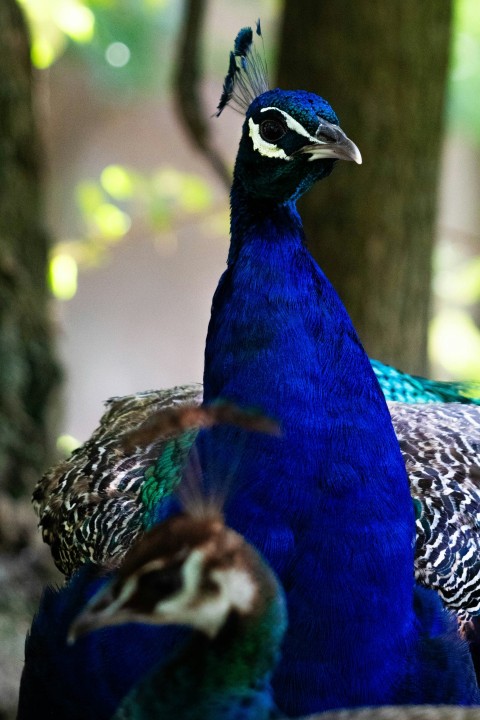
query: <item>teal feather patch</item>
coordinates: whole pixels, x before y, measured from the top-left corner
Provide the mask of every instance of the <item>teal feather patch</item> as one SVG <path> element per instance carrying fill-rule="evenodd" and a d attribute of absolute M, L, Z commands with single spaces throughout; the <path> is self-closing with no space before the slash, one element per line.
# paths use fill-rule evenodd
<path fill-rule="evenodd" d="M 173 493 L 180 481 L 192 446 L 198 433 L 198 428 L 184 433 L 180 436 L 172 439 L 165 444 L 161 454 L 156 463 L 145 470 L 145 481 L 142 487 L 141 499 L 144 509 L 142 522 L 144 529 L 149 529 L 155 522 L 155 507 Z"/>

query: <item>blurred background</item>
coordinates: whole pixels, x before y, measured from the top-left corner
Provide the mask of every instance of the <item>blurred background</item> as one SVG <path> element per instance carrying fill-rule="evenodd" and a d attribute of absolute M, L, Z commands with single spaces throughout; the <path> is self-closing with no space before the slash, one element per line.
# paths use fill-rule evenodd
<path fill-rule="evenodd" d="M 302 208 L 313 251 L 341 294 L 370 353 L 403 369 L 446 379 L 480 379 L 480 5 L 477 0 L 389 2 L 387 17 L 383 0 L 336 4 L 331 9 L 310 0 L 189 0 L 0 0 L 0 60 L 9 61 L 0 85 L 0 115 L 5 129 L 18 134 L 21 152 L 0 137 L 0 157 L 33 169 L 33 220 L 28 220 L 29 194 L 14 212 L 8 194 L 16 186 L 5 160 L 0 208 L 0 389 L 0 581 L 7 590 L 0 602 L 0 719 L 13 712 L 25 632 L 49 563 L 33 536 L 29 495 L 43 468 L 90 437 L 108 397 L 202 380 L 204 345 L 212 295 L 225 264 L 228 245 L 228 178 L 235 156 L 243 117 L 229 110 L 214 118 L 232 41 L 239 28 L 261 18 L 271 84 L 310 89 L 325 95 L 340 115 L 342 127 L 363 151 L 363 167 L 338 167 L 327 186 L 317 188 Z M 17 336 L 14 311 L 25 306 L 26 329 Z M 28 27 L 32 44 L 28 48 L 23 20 Z M 37 283 L 39 295 L 27 297 Z M 25 339 L 28 351 L 17 350 Z"/>

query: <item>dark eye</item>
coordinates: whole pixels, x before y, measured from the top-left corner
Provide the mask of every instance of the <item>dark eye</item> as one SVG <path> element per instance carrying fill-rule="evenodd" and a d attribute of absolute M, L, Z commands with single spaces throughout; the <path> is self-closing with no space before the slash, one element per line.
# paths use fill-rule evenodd
<path fill-rule="evenodd" d="M 181 589 L 183 583 L 181 574 L 178 566 L 171 567 L 145 573 L 140 577 L 139 587 L 144 596 L 148 595 L 158 600 L 165 598 L 177 592 Z"/>
<path fill-rule="evenodd" d="M 279 140 L 286 134 L 287 130 L 284 124 L 280 121 L 271 119 L 268 119 L 263 121 L 260 125 L 260 134 L 263 140 L 270 143 L 274 143 Z"/>

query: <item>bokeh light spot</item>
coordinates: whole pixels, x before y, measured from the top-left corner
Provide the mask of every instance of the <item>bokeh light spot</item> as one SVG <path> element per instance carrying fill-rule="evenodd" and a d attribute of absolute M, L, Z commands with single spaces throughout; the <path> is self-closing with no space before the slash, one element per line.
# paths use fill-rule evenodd
<path fill-rule="evenodd" d="M 121 42 L 114 42 L 108 46 L 105 52 L 105 57 L 107 62 L 114 67 L 124 67 L 129 62 L 131 55 L 130 50 L 127 45 Z"/>
<path fill-rule="evenodd" d="M 77 291 L 78 268 L 76 260 L 70 255 L 66 254 L 57 254 L 51 259 L 49 267 L 49 282 L 52 293 L 57 299 L 65 301 L 74 297 Z"/>

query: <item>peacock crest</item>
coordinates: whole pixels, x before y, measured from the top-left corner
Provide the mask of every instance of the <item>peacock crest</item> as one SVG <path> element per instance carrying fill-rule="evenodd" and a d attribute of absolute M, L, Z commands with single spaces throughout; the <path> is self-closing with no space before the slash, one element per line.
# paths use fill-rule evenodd
<path fill-rule="evenodd" d="M 228 71 L 224 81 L 222 94 L 215 115 L 219 116 L 227 105 L 243 115 L 255 98 L 269 89 L 268 77 L 265 56 L 260 54 L 255 46 L 253 38 L 253 31 L 251 27 L 245 27 L 239 31 L 235 40 L 234 49 L 230 54 Z M 263 40 L 261 29 L 260 19 L 256 22 L 255 34 Z"/>

